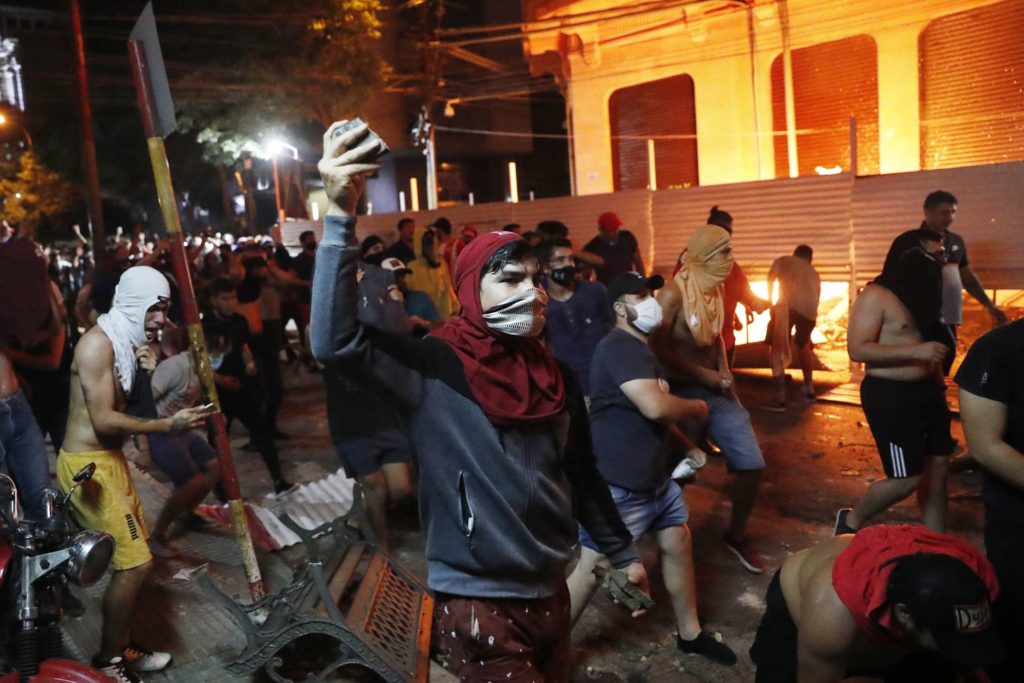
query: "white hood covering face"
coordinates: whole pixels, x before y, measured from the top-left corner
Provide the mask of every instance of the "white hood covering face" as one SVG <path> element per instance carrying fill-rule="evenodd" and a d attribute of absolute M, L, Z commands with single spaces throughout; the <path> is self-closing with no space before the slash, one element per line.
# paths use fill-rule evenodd
<path fill-rule="evenodd" d="M 97 324 L 111 341 L 115 352 L 115 366 L 118 379 L 125 393 L 130 393 L 135 379 L 137 367 L 136 349 L 147 343 L 144 325 L 147 310 L 161 301 L 170 300 L 170 289 L 167 280 L 159 271 L 147 266 L 135 266 L 125 271 L 116 287 L 111 310 L 98 318 Z"/>

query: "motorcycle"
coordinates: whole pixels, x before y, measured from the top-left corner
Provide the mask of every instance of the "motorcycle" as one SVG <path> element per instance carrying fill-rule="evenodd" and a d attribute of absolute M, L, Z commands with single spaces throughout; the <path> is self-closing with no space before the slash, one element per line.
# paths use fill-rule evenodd
<path fill-rule="evenodd" d="M 7 669 L 0 673 L 0 683 L 109 683 L 110 678 L 88 666 L 60 658 L 62 643 L 61 619 L 69 583 L 85 587 L 95 584 L 106 572 L 113 554 L 114 542 L 110 535 L 97 531 L 79 531 L 66 516 L 69 501 L 79 485 L 91 479 L 95 471 L 95 464 L 91 463 L 74 476 L 74 484 L 66 495 L 50 488 L 44 491 L 45 513 L 41 520 L 29 520 L 19 516 L 18 493 L 14 480 L 0 472 L 0 656 Z"/>

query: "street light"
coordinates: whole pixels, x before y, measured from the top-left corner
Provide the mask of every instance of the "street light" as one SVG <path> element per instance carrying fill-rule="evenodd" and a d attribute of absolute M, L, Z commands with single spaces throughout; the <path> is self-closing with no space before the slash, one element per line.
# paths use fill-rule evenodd
<path fill-rule="evenodd" d="M 27 129 L 24 125 L 15 121 L 14 123 L 21 129 L 21 131 L 25 138 L 28 148 L 33 146 L 32 138 Z M 0 113 L 0 126 L 6 126 L 11 120 L 4 114 Z"/>
<path fill-rule="evenodd" d="M 271 139 L 267 145 L 267 150 L 271 156 L 273 169 L 276 205 L 278 217 L 278 222 L 282 227 L 285 220 L 285 211 L 282 205 L 280 187 L 277 157 L 285 150 L 290 151 L 292 157 L 295 161 L 299 161 L 299 157 L 297 148 L 279 139 Z"/>

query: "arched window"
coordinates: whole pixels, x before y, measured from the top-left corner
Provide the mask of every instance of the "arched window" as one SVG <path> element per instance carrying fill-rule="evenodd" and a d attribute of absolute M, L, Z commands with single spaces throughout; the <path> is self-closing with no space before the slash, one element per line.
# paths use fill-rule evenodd
<path fill-rule="evenodd" d="M 1024 33 L 1024 0 L 1011 0 L 943 17 L 931 21 L 919 37 L 921 134 L 921 167 L 927 169 L 1024 160 L 1024 51 L 1021 47 L 1021 37 Z"/>
<path fill-rule="evenodd" d="M 817 167 L 851 169 L 849 135 L 849 117 L 857 119 L 858 174 L 877 174 L 879 169 L 878 99 L 878 73 L 877 46 L 871 36 L 862 35 L 792 50 L 795 111 L 799 175 L 815 175 Z M 789 177 L 782 54 L 773 61 L 771 72 L 776 177 Z"/>
<path fill-rule="evenodd" d="M 649 183 L 648 139 L 654 139 L 657 184 L 659 188 L 696 186 L 699 182 L 696 132 L 696 119 L 693 78 L 684 74 L 617 90 L 611 96 L 609 106 L 612 141 L 614 184 L 616 190 L 647 188 Z"/>

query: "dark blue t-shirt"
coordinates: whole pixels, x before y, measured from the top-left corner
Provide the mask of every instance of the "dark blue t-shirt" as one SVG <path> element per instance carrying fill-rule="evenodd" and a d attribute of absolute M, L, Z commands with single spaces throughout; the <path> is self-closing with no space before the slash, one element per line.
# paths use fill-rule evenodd
<path fill-rule="evenodd" d="M 418 316 L 430 322 L 437 321 L 440 317 L 436 307 L 428 295 L 424 292 L 416 290 L 408 290 L 404 296 L 406 313 L 411 316 Z"/>
<path fill-rule="evenodd" d="M 571 297 L 567 301 L 561 302 L 549 297 L 547 312 L 547 320 L 544 333 L 550 343 L 555 357 L 570 367 L 575 373 L 586 396 L 590 396 L 590 370 L 592 357 L 599 343 L 613 326 L 605 287 L 598 282 L 580 281 Z"/>
<path fill-rule="evenodd" d="M 634 491 L 654 491 L 663 483 L 666 477 L 664 464 L 666 443 L 664 426 L 646 418 L 620 388 L 623 383 L 638 379 L 659 379 L 656 360 L 647 343 L 619 329 L 612 329 L 597 347 L 591 365 L 591 395 L 590 414 L 594 449 L 602 475 L 608 483 Z"/>

